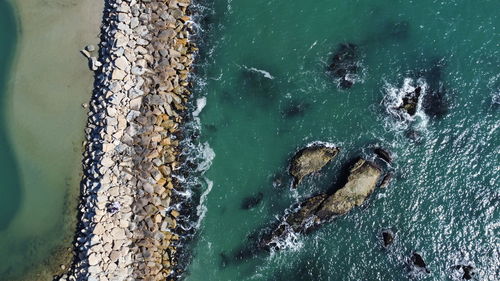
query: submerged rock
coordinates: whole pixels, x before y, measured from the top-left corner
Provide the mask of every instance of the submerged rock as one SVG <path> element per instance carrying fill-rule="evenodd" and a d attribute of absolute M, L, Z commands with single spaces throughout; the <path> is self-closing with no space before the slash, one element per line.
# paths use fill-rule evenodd
<path fill-rule="evenodd" d="M 339 86 L 345 89 L 350 88 L 354 85 L 355 81 L 354 76 L 359 72 L 360 68 L 358 64 L 359 55 L 358 54 L 358 48 L 356 44 L 351 43 L 341 44 L 335 53 L 327 70 L 332 74 L 332 76 L 339 80 Z"/>
<path fill-rule="evenodd" d="M 294 178 L 293 188 L 297 186 L 305 176 L 318 171 L 322 168 L 338 154 L 339 150 L 338 148 L 322 144 L 314 144 L 297 152 L 293 158 L 290 167 L 289 172 Z"/>
<path fill-rule="evenodd" d="M 255 207 L 263 200 L 264 194 L 261 192 L 260 191 L 257 195 L 244 198 L 243 202 L 242 200 L 241 208 L 247 210 L 251 209 Z"/>
<path fill-rule="evenodd" d="M 381 234 L 382 238 L 383 246 L 386 248 L 393 244 L 395 237 L 394 238 L 394 234 L 391 230 L 385 229 L 387 230 L 383 230 Z"/>
<path fill-rule="evenodd" d="M 472 276 L 476 273 L 473 272 L 474 268 L 473 266 L 469 265 L 457 265 L 453 267 L 456 270 L 462 271 L 463 272 L 462 279 L 466 280 L 470 280 L 474 277 Z"/>
<path fill-rule="evenodd" d="M 305 112 L 312 106 L 308 103 L 304 102 L 292 101 L 291 103 L 287 105 L 285 109 L 283 109 L 281 113 L 284 118 L 290 118 L 301 117 L 305 115 Z"/>
<path fill-rule="evenodd" d="M 426 273 L 430 273 L 430 272 L 427 268 L 427 266 L 421 255 L 415 252 L 414 252 L 411 257 L 410 260 L 411 264 L 416 270 L 421 271 Z"/>
<path fill-rule="evenodd" d="M 302 233 L 306 233 L 329 221 L 335 217 L 346 213 L 356 206 L 361 205 L 372 192 L 376 188 L 376 184 L 381 174 L 381 170 L 372 163 L 361 158 L 352 168 L 346 184 L 332 195 L 324 194 L 317 195 L 306 200 L 299 205 L 294 212 L 286 216 L 278 226 L 269 234 L 263 237 L 260 242 L 260 246 L 266 249 L 274 247 L 279 247 L 279 242 L 288 236 Z"/>
<path fill-rule="evenodd" d="M 393 159 L 391 153 L 387 150 L 380 147 L 376 147 L 375 149 L 374 147 L 374 152 L 377 156 L 383 160 L 388 163 L 391 163 Z"/>
<path fill-rule="evenodd" d="M 391 39 L 399 40 L 403 40 L 408 39 L 410 32 L 410 24 L 408 21 L 402 20 L 404 21 L 388 22 L 386 25 L 387 36 Z"/>
<path fill-rule="evenodd" d="M 446 61 L 442 58 L 436 58 L 431 61 L 431 66 L 423 71 L 419 74 L 424 77 L 429 85 L 427 92 L 423 97 L 422 108 L 428 116 L 436 118 L 440 118 L 444 116 L 448 111 L 448 103 L 446 99 L 445 74 Z"/>
<path fill-rule="evenodd" d="M 390 172 L 386 174 L 382 180 L 380 184 L 380 187 L 383 188 L 387 188 L 392 180 L 393 176 L 393 173 Z"/>

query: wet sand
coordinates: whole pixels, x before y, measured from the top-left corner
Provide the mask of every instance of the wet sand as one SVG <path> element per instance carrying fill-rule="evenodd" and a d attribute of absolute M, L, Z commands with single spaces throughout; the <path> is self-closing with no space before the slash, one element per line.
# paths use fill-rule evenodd
<path fill-rule="evenodd" d="M 97 45 L 104 1 L 94 0 L 20 0 L 15 3 L 20 24 L 20 38 L 10 83 L 10 89 L 5 105 L 5 111 L 10 139 L 19 168 L 22 198 L 18 211 L 8 229 L 0 234 L 0 280 L 52 280 L 52 275 L 61 269 L 61 265 L 69 263 L 69 253 L 76 223 L 76 214 L 81 176 L 81 162 L 82 144 L 86 119 L 86 110 L 80 105 L 89 101 L 93 87 L 93 74 L 88 68 L 86 59 L 79 53 L 80 49 L 89 44 Z"/>

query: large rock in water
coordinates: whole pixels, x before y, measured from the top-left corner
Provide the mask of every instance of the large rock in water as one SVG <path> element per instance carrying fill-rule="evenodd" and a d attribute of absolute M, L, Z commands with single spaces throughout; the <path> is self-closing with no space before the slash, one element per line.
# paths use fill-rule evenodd
<path fill-rule="evenodd" d="M 318 171 L 322 168 L 332 159 L 338 154 L 339 150 L 338 148 L 321 144 L 314 144 L 297 152 L 293 158 L 290 167 L 289 172 L 294 178 L 293 188 L 297 186 L 305 176 Z"/>
<path fill-rule="evenodd" d="M 322 194 L 309 198 L 300 204 L 296 211 L 286 216 L 278 226 L 268 235 L 263 237 L 259 243 L 262 248 L 270 248 L 279 247 L 279 241 L 289 235 L 305 233 L 329 221 L 336 216 L 342 215 L 348 212 L 353 208 L 362 204 L 369 195 L 373 192 L 382 173 L 380 169 L 373 163 L 363 159 L 361 159 L 351 168 L 347 183 L 332 195 Z"/>
<path fill-rule="evenodd" d="M 341 215 L 346 213 L 352 209 L 353 207 L 361 205 L 369 195 L 373 192 L 382 173 L 380 169 L 371 162 L 361 159 L 360 159 L 350 171 L 348 181 L 345 186 L 326 199 L 316 214 L 321 220 L 327 220 L 336 215 Z"/>

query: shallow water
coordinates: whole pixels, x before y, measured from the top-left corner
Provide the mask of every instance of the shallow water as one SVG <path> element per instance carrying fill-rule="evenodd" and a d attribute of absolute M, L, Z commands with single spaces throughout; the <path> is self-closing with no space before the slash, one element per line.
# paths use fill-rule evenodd
<path fill-rule="evenodd" d="M 500 7 L 497 1 L 315 1 L 313 5 L 305 1 L 264 0 L 248 1 L 217 0 L 202 9 L 205 16 L 200 22 L 204 39 L 197 69 L 198 83 L 196 96 L 207 96 L 207 105 L 199 115 L 201 122 L 201 142 L 208 142 L 216 155 L 205 177 L 214 183 L 203 204 L 207 211 L 196 239 L 191 245 L 192 258 L 185 280 L 411 280 L 460 280 L 462 274 L 452 267 L 462 264 L 474 266 L 475 280 L 498 280 L 500 273 L 500 218 L 498 104 L 500 87 L 498 33 L 500 22 L 496 12 Z M 360 207 L 309 235 L 301 236 L 279 252 L 243 257 L 237 253 L 257 240 L 254 235 L 276 222 L 292 204 L 335 186 L 347 163 L 356 156 L 369 155 L 369 146 L 381 145 L 394 153 L 394 178 L 388 189 L 379 189 Z M 288 189 L 291 182 L 286 169 L 290 158 L 296 150 L 316 140 L 332 142 L 343 148 L 341 154 L 321 172 L 305 180 L 295 192 Z M 440 88 L 444 95 L 432 100 L 434 105 L 443 105 L 425 113 L 420 108 L 417 119 L 399 119 L 387 109 L 387 98 L 403 86 L 405 78 L 422 79 L 432 89 Z M 351 89 L 340 89 L 326 70 L 340 43 L 353 43 L 358 46 L 361 68 Z M 407 260 L 413 251 L 420 253 L 428 265 L 429 275 L 408 273 Z M 391 228 L 396 234 L 396 243 L 385 250 L 381 245 L 380 230 Z M 249 211 L 241 207 L 249 197 L 260 198 L 261 192 L 263 200 Z"/>
<path fill-rule="evenodd" d="M 2 54 L 0 61 L 1 122 L 0 129 L 2 179 L 0 186 L 0 280 L 12 281 L 19 280 L 52 280 L 52 275 L 61 270 L 60 265 L 70 262 L 72 242 L 76 225 L 76 213 L 81 175 L 81 155 L 86 111 L 80 105 L 90 99 L 93 73 L 88 70 L 86 61 L 78 52 L 87 44 L 96 44 L 102 12 L 102 3 L 98 0 L 87 1 L 63 0 L 52 1 L 40 0 L 24 0 L 10 3 L 16 6 L 14 10 L 5 0 L 0 0 L 0 47 Z"/>
<path fill-rule="evenodd" d="M 12 149 L 6 131 L 6 123 L 4 113 L 0 117 L 0 144 L 2 148 L 0 151 L 0 163 L 2 163 L 2 169 L 0 170 L 2 181 L 0 188 L 0 214 L 0 231 L 5 230 L 9 225 L 17 210 L 21 195 L 21 190 L 17 188 L 19 185 L 17 164 L 14 158 Z M 0 3 L 0 51 L 3 55 L 0 58 L 0 107 L 4 109 L 5 103 L 5 97 L 7 90 L 7 84 L 17 38 L 16 22 L 13 10 L 9 2 L 2 0 Z"/>

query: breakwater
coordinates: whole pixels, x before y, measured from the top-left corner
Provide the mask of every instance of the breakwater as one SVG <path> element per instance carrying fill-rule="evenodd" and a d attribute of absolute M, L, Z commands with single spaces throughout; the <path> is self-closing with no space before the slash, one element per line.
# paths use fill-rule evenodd
<path fill-rule="evenodd" d="M 177 265 L 179 254 L 177 246 L 180 240 L 177 220 L 184 215 L 175 203 L 174 193 L 180 183 L 173 177 L 181 165 L 179 142 L 183 139 L 179 128 L 183 122 L 190 94 L 189 75 L 196 47 L 189 40 L 191 22 L 189 15 L 190 0 L 108 0 L 104 12 L 99 58 L 92 57 L 92 47 L 83 52 L 89 57 L 93 68 L 96 72 L 95 90 L 90 103 L 83 164 L 84 174 L 81 198 L 79 231 L 75 240 L 75 259 L 70 271 L 59 278 L 63 280 L 175 280 L 181 270 Z"/>

